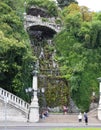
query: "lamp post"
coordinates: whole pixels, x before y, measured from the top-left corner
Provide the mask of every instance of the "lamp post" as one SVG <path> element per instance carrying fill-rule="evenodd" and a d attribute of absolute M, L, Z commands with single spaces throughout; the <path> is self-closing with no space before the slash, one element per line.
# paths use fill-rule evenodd
<path fill-rule="evenodd" d="M 31 98 L 29 97 L 32 97 L 32 88 L 30 87 L 28 88 L 27 89 L 26 87 L 25 92 L 29 94 L 28 95 L 29 103 L 31 103 Z"/>
<path fill-rule="evenodd" d="M 95 92 L 93 90 L 91 100 L 91 104 L 90 108 L 93 109 L 96 107 L 95 102 L 96 97 L 95 96 Z"/>
<path fill-rule="evenodd" d="M 98 112 L 98 119 L 101 120 L 101 77 L 97 78 L 99 82 L 99 99 Z"/>
<path fill-rule="evenodd" d="M 37 82 L 38 78 L 37 74 L 38 74 L 37 68 L 38 70 L 38 65 L 37 67 L 38 63 L 37 65 L 38 61 L 35 65 L 35 69 L 32 73 L 33 77 L 32 86 L 31 92 L 32 90 L 32 98 L 31 103 L 29 109 L 29 122 L 38 122 L 39 120 L 39 107 L 37 93 L 37 87 L 38 83 Z"/>
<path fill-rule="evenodd" d="M 92 102 L 94 105 L 95 101 L 95 92 L 93 90 L 92 95 Z"/>
<path fill-rule="evenodd" d="M 46 104 L 45 95 L 45 88 L 43 88 L 45 87 L 41 88 L 42 98 L 42 107 L 45 108 L 46 108 Z"/>
<path fill-rule="evenodd" d="M 39 105 L 40 103 L 40 108 L 42 109 L 46 108 L 46 104 L 45 93 L 45 88 L 43 86 L 42 88 L 38 88 L 38 94 L 40 97 L 39 102 L 40 100 Z"/>

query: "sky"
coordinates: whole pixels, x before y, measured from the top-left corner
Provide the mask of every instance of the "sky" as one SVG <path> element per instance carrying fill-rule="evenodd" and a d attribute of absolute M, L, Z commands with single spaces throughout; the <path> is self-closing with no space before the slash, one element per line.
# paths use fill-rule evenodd
<path fill-rule="evenodd" d="M 77 0 L 80 6 L 87 6 L 91 11 L 95 11 L 96 12 L 101 11 L 101 0 Z"/>

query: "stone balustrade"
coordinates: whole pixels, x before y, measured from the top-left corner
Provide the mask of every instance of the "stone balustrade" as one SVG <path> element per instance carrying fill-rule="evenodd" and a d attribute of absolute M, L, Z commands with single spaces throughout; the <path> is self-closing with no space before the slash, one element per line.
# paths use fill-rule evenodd
<path fill-rule="evenodd" d="M 0 99 L 4 101 L 4 102 L 8 102 L 7 103 L 12 105 L 26 113 L 28 113 L 29 108 L 29 104 L 22 99 L 7 91 L 1 88 L 0 89 Z"/>
<path fill-rule="evenodd" d="M 25 15 L 24 18 L 25 21 L 24 24 L 25 29 L 32 26 L 38 25 L 38 24 L 42 26 L 46 26 L 56 31 L 57 32 L 61 31 L 61 26 L 60 25 L 55 23 L 55 18 L 49 18 L 45 19 L 41 17 L 38 17 L 29 15 Z"/>

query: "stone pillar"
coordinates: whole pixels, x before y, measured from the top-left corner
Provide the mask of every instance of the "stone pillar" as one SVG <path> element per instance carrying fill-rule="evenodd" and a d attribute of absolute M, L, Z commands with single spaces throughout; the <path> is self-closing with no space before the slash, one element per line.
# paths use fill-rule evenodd
<path fill-rule="evenodd" d="M 99 100 L 98 113 L 98 119 L 101 120 L 101 76 L 99 79 L 98 77 L 99 83 Z"/>
<path fill-rule="evenodd" d="M 29 110 L 30 108 L 29 117 L 29 122 L 38 122 L 39 120 L 39 107 L 37 93 L 37 79 L 38 79 L 37 75 L 34 75 L 33 78 L 33 85 L 32 83 L 33 87 L 33 96 L 30 107 Z"/>

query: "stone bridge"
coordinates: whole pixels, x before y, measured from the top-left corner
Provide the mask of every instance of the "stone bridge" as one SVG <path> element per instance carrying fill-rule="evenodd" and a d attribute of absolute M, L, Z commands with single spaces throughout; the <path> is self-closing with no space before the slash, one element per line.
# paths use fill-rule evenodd
<path fill-rule="evenodd" d="M 38 17 L 30 15 L 26 15 L 26 13 L 24 13 L 24 28 L 27 29 L 33 26 L 33 27 L 37 26 L 41 26 L 43 28 L 44 27 L 49 29 L 47 30 L 51 30 L 55 33 L 57 33 L 61 31 L 61 26 L 60 25 L 55 23 L 55 18 L 45 18 L 38 16 Z M 41 30 L 41 28 L 38 29 Z"/>

